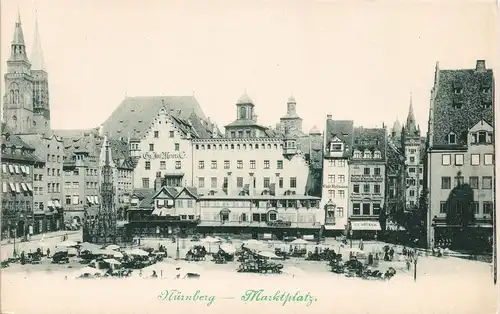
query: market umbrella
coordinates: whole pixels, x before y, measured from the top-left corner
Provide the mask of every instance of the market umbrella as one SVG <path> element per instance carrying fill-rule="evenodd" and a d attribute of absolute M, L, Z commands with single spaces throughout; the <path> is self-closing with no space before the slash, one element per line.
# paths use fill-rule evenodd
<path fill-rule="evenodd" d="M 122 263 L 114 259 L 104 259 L 104 262 L 114 265 L 121 265 Z"/>
<path fill-rule="evenodd" d="M 305 245 L 309 244 L 309 242 L 303 239 L 295 239 L 297 240 L 293 240 L 293 241 L 289 243 L 292 245 Z"/>
<path fill-rule="evenodd" d="M 115 251 L 113 254 L 113 257 L 116 258 L 122 258 L 125 256 L 120 252 Z"/>
<path fill-rule="evenodd" d="M 143 250 L 139 249 L 131 249 L 133 250 L 129 250 L 125 252 L 126 254 L 140 256 L 148 256 L 149 254 L 149 253 Z"/>
<path fill-rule="evenodd" d="M 266 245 L 262 242 L 258 240 L 252 239 L 250 240 L 244 241 L 244 246 L 252 250 L 259 250 L 265 247 Z"/>
<path fill-rule="evenodd" d="M 224 251 L 225 253 L 230 254 L 234 254 L 236 251 L 235 247 L 233 245 L 225 243 L 220 245 L 220 249 Z"/>
<path fill-rule="evenodd" d="M 263 257 L 276 259 L 279 258 L 277 255 L 272 252 L 268 251 L 261 251 L 257 253 L 259 255 Z"/>
<path fill-rule="evenodd" d="M 201 242 L 208 243 L 209 247 L 209 253 L 211 250 L 211 244 L 214 243 L 218 243 L 222 242 L 221 240 L 208 236 L 206 237 L 205 238 L 201 240 Z"/>
<path fill-rule="evenodd" d="M 109 245 L 104 248 L 107 250 L 117 250 L 121 247 L 120 246 L 113 244 Z"/>
<path fill-rule="evenodd" d="M 98 245 L 86 242 L 84 242 L 79 244 L 81 249 L 81 251 L 87 250 L 92 252 L 96 250 L 100 250 L 102 248 Z"/>

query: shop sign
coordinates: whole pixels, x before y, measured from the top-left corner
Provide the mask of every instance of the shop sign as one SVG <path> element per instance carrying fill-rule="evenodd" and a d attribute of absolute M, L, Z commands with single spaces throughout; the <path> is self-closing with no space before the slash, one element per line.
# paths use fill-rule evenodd
<path fill-rule="evenodd" d="M 379 176 L 363 175 L 351 175 L 351 181 L 359 181 L 363 182 L 364 181 L 369 182 L 367 181 L 371 182 L 375 181 L 376 182 L 381 182 L 383 181 L 383 177 Z"/>
<path fill-rule="evenodd" d="M 149 151 L 151 152 L 146 152 L 142 154 L 142 158 L 146 160 L 164 159 L 168 160 L 169 159 L 182 159 L 186 158 L 187 155 L 185 151 L 175 152 L 153 152 Z"/>
<path fill-rule="evenodd" d="M 323 188 L 326 189 L 330 189 L 337 188 L 337 189 L 346 188 L 347 190 L 348 186 L 347 185 L 343 185 L 327 184 L 323 184 Z"/>

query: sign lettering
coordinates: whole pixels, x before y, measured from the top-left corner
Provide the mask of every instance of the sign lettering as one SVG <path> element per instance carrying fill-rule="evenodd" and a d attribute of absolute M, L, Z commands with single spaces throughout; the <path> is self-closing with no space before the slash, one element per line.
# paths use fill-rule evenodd
<path fill-rule="evenodd" d="M 147 152 L 143 153 L 142 158 L 146 160 L 165 159 L 182 159 L 186 158 L 187 155 L 185 151 L 182 151 L 178 152 Z"/>
<path fill-rule="evenodd" d="M 330 189 L 335 188 L 339 189 L 342 188 L 346 188 L 347 190 L 348 186 L 346 185 L 341 185 L 327 184 L 323 184 L 323 188 L 326 189 Z"/>
<path fill-rule="evenodd" d="M 351 181 L 366 181 L 377 182 L 381 182 L 383 181 L 383 177 L 379 176 L 363 175 L 351 175 Z"/>

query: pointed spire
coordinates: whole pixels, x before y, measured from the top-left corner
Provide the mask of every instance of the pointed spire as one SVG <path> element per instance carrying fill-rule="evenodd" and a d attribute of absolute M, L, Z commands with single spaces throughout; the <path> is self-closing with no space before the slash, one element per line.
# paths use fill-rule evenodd
<path fill-rule="evenodd" d="M 413 107 L 412 93 L 410 93 L 410 102 L 409 111 L 406 122 L 405 127 L 407 134 L 412 135 L 417 135 L 418 131 L 416 123 L 414 114 Z"/>
<path fill-rule="evenodd" d="M 31 58 L 32 70 L 45 70 L 45 66 L 44 62 L 43 53 L 40 37 L 38 25 L 38 20 L 36 17 L 35 24 L 35 28 L 34 37 L 33 48 Z"/>
<path fill-rule="evenodd" d="M 18 16 L 17 20 L 15 24 L 14 37 L 13 35 L 12 45 L 17 44 L 15 45 L 20 45 L 24 46 L 25 45 L 23 33 L 22 29 L 22 25 L 21 20 L 19 8 L 18 9 Z"/>
<path fill-rule="evenodd" d="M 13 37 L 11 44 L 11 55 L 8 61 L 28 61 L 26 54 L 25 44 L 20 15 L 19 8 L 18 10 L 18 17 L 15 26 Z"/>

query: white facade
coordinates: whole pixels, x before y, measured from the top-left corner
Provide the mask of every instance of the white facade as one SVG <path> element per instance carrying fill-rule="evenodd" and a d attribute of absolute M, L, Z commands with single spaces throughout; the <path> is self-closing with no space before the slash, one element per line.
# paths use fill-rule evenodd
<path fill-rule="evenodd" d="M 130 140 L 131 155 L 139 158 L 134 171 L 134 188 L 153 188 L 156 176 L 163 177 L 167 176 L 167 180 L 170 180 L 169 185 L 178 186 L 192 186 L 192 160 L 190 135 L 188 135 L 179 128 L 178 125 L 163 108 L 154 120 L 152 125 L 141 140 Z"/>
<path fill-rule="evenodd" d="M 323 164 L 323 174 L 322 197 L 320 206 L 323 210 L 329 202 L 334 204 L 336 206 L 326 210 L 325 215 L 325 221 L 329 230 L 344 230 L 348 224 L 349 192 L 349 167 L 347 158 L 336 159 L 330 158 L 325 158 Z"/>
<path fill-rule="evenodd" d="M 237 195 L 248 185 L 249 195 L 261 195 L 264 190 L 271 190 L 274 183 L 275 195 L 283 195 L 289 190 L 298 195 L 305 195 L 307 180 L 309 173 L 309 165 L 301 153 L 292 156 L 290 160 L 283 155 L 283 145 L 281 139 L 261 139 L 257 138 L 237 139 L 219 138 L 221 139 L 193 139 L 193 160 L 194 184 L 200 194 L 207 194 L 211 191 L 220 191 L 227 188 L 227 195 Z"/>

